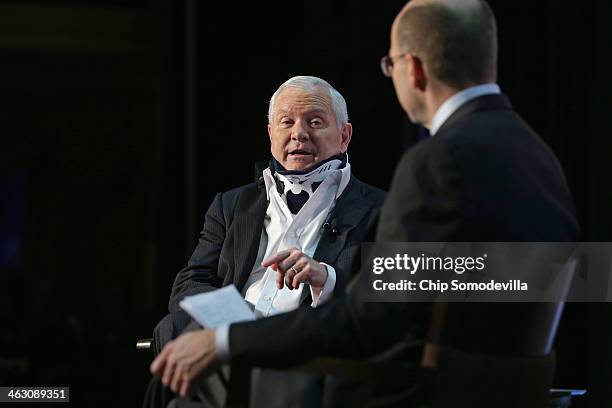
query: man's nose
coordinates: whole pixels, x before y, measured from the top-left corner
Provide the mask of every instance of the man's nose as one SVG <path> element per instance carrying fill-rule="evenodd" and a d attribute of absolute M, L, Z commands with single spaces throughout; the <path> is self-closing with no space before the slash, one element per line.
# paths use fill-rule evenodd
<path fill-rule="evenodd" d="M 306 126 L 306 124 L 301 121 L 296 121 L 292 129 L 291 136 L 291 140 L 296 140 L 302 142 L 306 141 L 309 139 L 309 135 L 308 130 Z"/>

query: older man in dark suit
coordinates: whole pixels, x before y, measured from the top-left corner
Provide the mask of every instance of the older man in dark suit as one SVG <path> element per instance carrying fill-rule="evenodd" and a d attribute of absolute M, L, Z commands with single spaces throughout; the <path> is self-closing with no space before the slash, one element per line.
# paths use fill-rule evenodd
<path fill-rule="evenodd" d="M 398 100 L 412 121 L 428 127 L 432 136 L 408 151 L 398 165 L 387 201 L 383 208 L 377 234 L 378 241 L 468 242 L 489 241 L 570 241 L 578 239 L 579 231 L 570 194 L 561 168 L 555 156 L 534 131 L 516 114 L 496 83 L 497 44 L 495 19 L 488 5 L 481 0 L 416 0 L 408 3 L 395 19 L 391 29 L 391 45 L 389 53 L 382 61 L 383 72 L 392 78 Z M 151 366 L 152 372 L 162 376 L 177 392 L 186 393 L 195 376 L 223 360 L 263 366 L 288 366 L 316 356 L 370 356 L 395 343 L 409 332 L 417 333 L 424 309 L 413 303 L 370 303 L 363 301 L 369 280 L 358 278 L 345 297 L 315 311 L 298 311 L 258 321 L 231 325 L 229 332 L 229 350 L 219 350 L 215 345 L 215 331 L 202 331 L 178 340 L 174 347 L 164 350 Z M 478 341 L 478 353 L 492 352 L 508 355 L 523 355 L 530 342 L 517 327 L 537 327 L 539 316 L 525 308 L 493 304 L 478 308 L 478 319 L 456 322 L 462 329 L 456 331 L 455 345 L 468 350 L 474 345 L 465 341 L 461 334 L 489 333 Z M 267 337 L 267 334 L 283 328 L 283 336 Z"/>
<path fill-rule="evenodd" d="M 372 227 L 385 197 L 385 193 L 358 180 L 352 173 L 346 152 L 352 136 L 352 126 L 348 119 L 346 103 L 342 95 L 324 80 L 308 76 L 298 76 L 290 79 L 280 86 L 270 101 L 268 130 L 273 158 L 258 181 L 217 195 L 207 212 L 198 244 L 187 266 L 177 274 L 169 302 L 169 313 L 154 330 L 154 346 L 156 354 L 190 324 L 191 319 L 178 304 L 186 296 L 210 291 L 233 283 L 260 318 L 294 310 L 299 307 L 314 308 L 343 293 L 349 281 L 359 269 L 359 245 L 370 236 L 373 240 Z M 300 405 L 301 391 L 284 383 L 285 400 L 276 391 L 276 400 L 282 400 L 282 406 Z M 277 263 L 261 265 L 263 260 L 274 255 L 282 257 Z M 279 285 L 278 279 L 285 279 L 288 285 Z M 277 391 L 280 384 L 271 384 Z"/>

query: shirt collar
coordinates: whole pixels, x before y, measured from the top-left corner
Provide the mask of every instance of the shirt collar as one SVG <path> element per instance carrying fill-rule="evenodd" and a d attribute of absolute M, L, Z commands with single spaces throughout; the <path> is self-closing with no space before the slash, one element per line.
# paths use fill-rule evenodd
<path fill-rule="evenodd" d="M 501 91 L 498 85 L 494 83 L 488 83 L 467 88 L 455 94 L 444 102 L 437 110 L 432 119 L 429 131 L 432 136 L 436 133 L 447 119 L 464 104 L 473 99 L 483 95 L 492 94 L 499 94 Z"/>
<path fill-rule="evenodd" d="M 340 179 L 337 191 L 335 195 L 334 199 L 337 199 L 342 193 L 348 184 L 350 180 L 351 174 L 351 167 L 349 162 L 347 161 L 345 167 L 336 170 L 332 173 L 327 176 L 330 177 L 340 171 Z M 269 167 L 263 171 L 263 177 L 268 201 L 270 198 L 270 189 L 272 188 L 276 189 L 276 183 L 273 175 Z"/>

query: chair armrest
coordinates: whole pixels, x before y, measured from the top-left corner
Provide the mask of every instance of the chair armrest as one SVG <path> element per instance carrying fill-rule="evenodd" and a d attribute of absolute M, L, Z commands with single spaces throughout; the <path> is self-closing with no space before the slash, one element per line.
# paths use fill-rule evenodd
<path fill-rule="evenodd" d="M 571 406 L 572 398 L 574 396 L 578 396 L 586 394 L 586 390 L 582 389 L 551 389 L 550 392 L 549 408 L 567 408 Z"/>

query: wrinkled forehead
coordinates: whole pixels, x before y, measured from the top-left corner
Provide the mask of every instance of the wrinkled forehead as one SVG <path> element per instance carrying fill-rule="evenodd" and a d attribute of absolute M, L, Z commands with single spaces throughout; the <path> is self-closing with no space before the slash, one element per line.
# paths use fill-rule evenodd
<path fill-rule="evenodd" d="M 319 111 L 330 114 L 333 112 L 331 98 L 328 91 L 323 89 L 317 89 L 310 92 L 300 88 L 288 87 L 281 91 L 277 98 L 276 105 L 276 112 Z"/>

